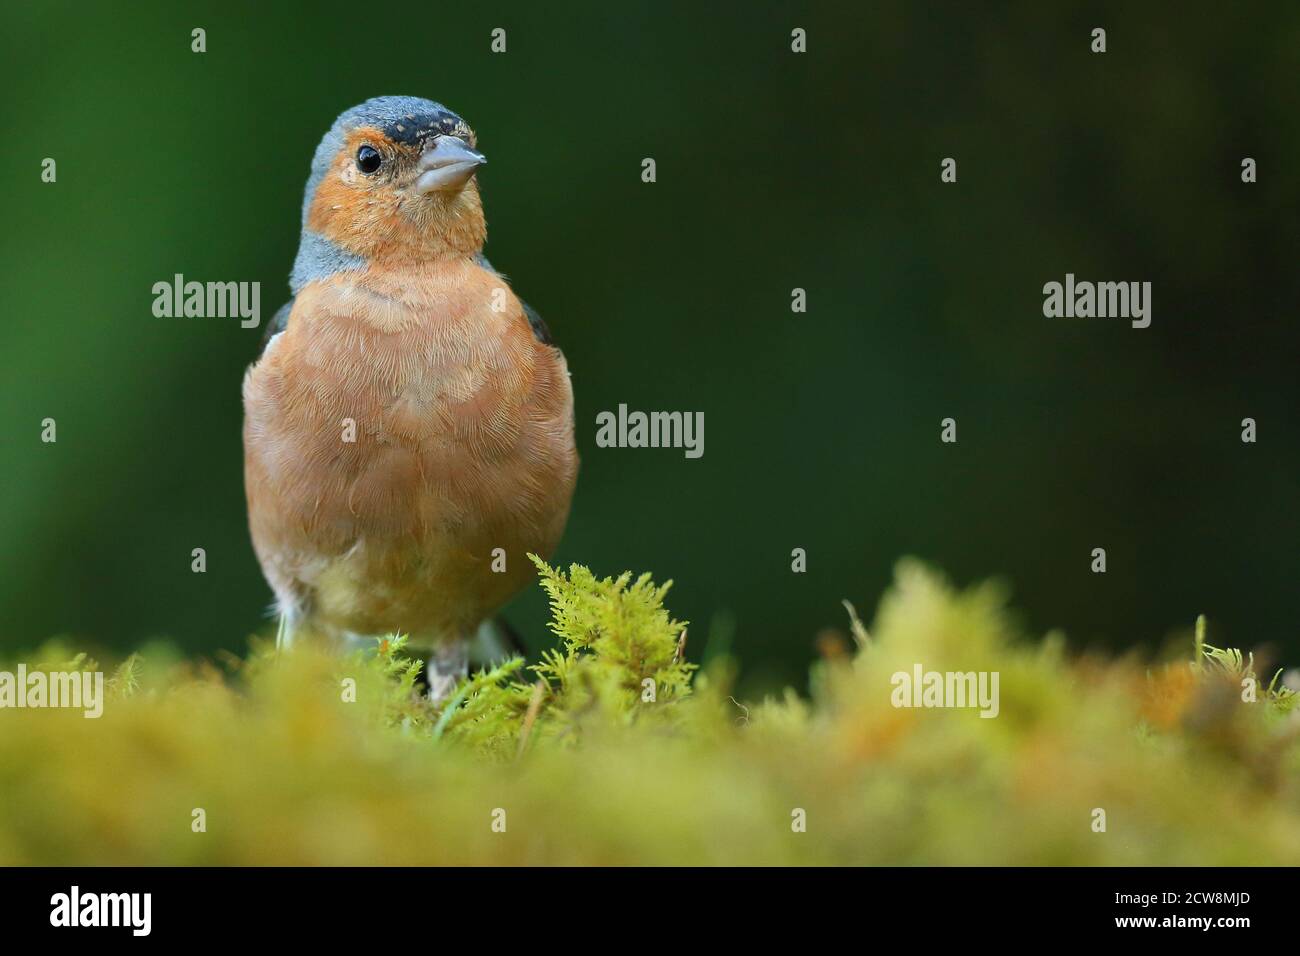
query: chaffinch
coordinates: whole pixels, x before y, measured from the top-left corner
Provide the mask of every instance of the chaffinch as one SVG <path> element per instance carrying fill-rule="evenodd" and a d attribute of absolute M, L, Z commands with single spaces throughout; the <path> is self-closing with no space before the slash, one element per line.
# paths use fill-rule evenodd
<path fill-rule="evenodd" d="M 471 640 L 488 617 L 534 575 L 525 553 L 551 554 L 566 523 L 579 466 L 573 435 L 573 399 L 566 362 L 537 313 L 519 299 L 482 254 L 486 230 L 476 173 L 486 161 L 467 122 L 438 103 L 414 97 L 379 97 L 342 113 L 317 147 L 305 192 L 300 246 L 291 274 L 292 299 L 271 321 L 262 353 L 243 379 L 245 482 L 252 542 L 279 609 L 282 644 L 305 632 L 329 639 L 403 633 L 428 654 L 430 695 L 443 697 L 467 670 Z"/>

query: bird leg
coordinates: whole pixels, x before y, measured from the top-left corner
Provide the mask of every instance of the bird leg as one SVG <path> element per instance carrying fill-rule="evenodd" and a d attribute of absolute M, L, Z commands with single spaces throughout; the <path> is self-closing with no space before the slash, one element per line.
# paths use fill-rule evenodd
<path fill-rule="evenodd" d="M 460 681 L 467 677 L 469 665 L 467 643 L 461 639 L 438 645 L 434 650 L 427 663 L 426 676 L 430 701 L 436 703 L 445 700 Z"/>

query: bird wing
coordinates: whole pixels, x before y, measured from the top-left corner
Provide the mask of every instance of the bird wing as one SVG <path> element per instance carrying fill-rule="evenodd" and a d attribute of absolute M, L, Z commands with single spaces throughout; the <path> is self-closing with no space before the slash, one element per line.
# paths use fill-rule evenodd
<path fill-rule="evenodd" d="M 520 297 L 520 301 L 527 319 L 535 337 L 540 342 L 547 345 L 555 345 L 548 326 L 537 311 Z M 503 275 L 493 267 L 484 254 L 480 253 L 475 256 L 476 264 L 499 277 Z"/>
<path fill-rule="evenodd" d="M 272 338 L 277 334 L 285 330 L 291 310 L 295 301 L 295 297 L 278 309 L 266 327 L 259 350 L 259 358 L 264 354 L 267 346 Z"/>

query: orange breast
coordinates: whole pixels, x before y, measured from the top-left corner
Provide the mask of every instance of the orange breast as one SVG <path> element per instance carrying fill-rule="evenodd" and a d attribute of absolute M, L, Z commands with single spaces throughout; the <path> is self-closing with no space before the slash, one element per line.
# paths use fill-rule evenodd
<path fill-rule="evenodd" d="M 377 634 L 401 630 L 425 645 L 464 634 L 532 577 L 526 551 L 550 554 L 564 528 L 576 475 L 571 386 L 562 354 L 534 338 L 519 302 L 501 278 L 464 260 L 399 272 L 344 273 L 306 287 L 298 295 L 288 324 L 245 379 L 245 474 L 252 538 L 262 566 L 278 596 L 323 631 Z"/>

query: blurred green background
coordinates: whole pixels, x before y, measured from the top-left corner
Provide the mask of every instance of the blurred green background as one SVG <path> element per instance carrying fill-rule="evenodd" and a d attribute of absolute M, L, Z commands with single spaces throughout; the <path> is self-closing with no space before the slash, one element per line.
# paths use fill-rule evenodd
<path fill-rule="evenodd" d="M 548 321 L 572 369 L 583 471 L 560 559 L 675 578 L 670 607 L 692 621 L 692 652 L 732 630 L 749 688 L 802 679 L 819 628 L 844 624 L 841 597 L 870 610 L 900 555 L 918 554 L 964 582 L 996 574 L 1012 582 L 1029 628 L 1063 627 L 1077 646 L 1151 644 L 1205 611 L 1222 643 L 1274 643 L 1298 660 L 1296 556 L 1300 530 L 1296 242 L 1300 4 L 872 5 L 446 4 L 44 3 L 10 7 L 0 42 L 6 129 L 0 404 L 0 642 L 13 649 L 58 633 L 115 649 L 165 634 L 195 653 L 242 648 L 270 602 L 247 538 L 242 485 L 240 381 L 262 335 L 232 319 L 155 319 L 151 286 L 178 273 L 202 281 L 261 281 L 264 321 L 286 300 L 307 166 L 318 139 L 340 111 L 372 95 L 404 93 L 438 99 L 470 120 L 491 163 L 481 176 L 491 233 L 486 253 Z M 1154 324 L 1042 317 L 1042 286 L 1070 271 L 1082 279 L 1152 281 Z M 618 406 L 705 412 L 705 454 L 595 448 L 595 415 Z M 526 594 L 507 613 L 535 647 L 545 641 L 540 593 Z M 1108 574 L 1089 573 L 1091 548 L 1107 548 Z M 957 419 L 959 443 L 939 443 L 940 419 Z M 939 162 L 957 158 L 958 184 L 940 184 Z M 1258 160 L 1259 183 L 1240 182 L 1241 157 Z M 790 53 L 791 28 L 808 30 L 808 54 Z M 807 289 L 808 314 L 790 313 L 791 288 Z M 1094 26 L 1108 29 L 1108 53 L 1088 51 Z M 1258 444 L 1240 442 L 1241 418 L 1258 420 Z M 807 548 L 808 573 L 791 574 L 791 548 Z M 641 158 L 657 159 L 658 183 L 640 182 Z M 492 28 L 507 29 L 507 54 L 489 52 Z M 207 549 L 208 573 L 190 573 L 192 548 Z M 58 444 L 40 443 L 43 418 L 57 419 Z M 58 183 L 40 182 L 42 158 L 57 159 Z M 190 52 L 192 28 L 207 30 L 207 53 Z"/>

